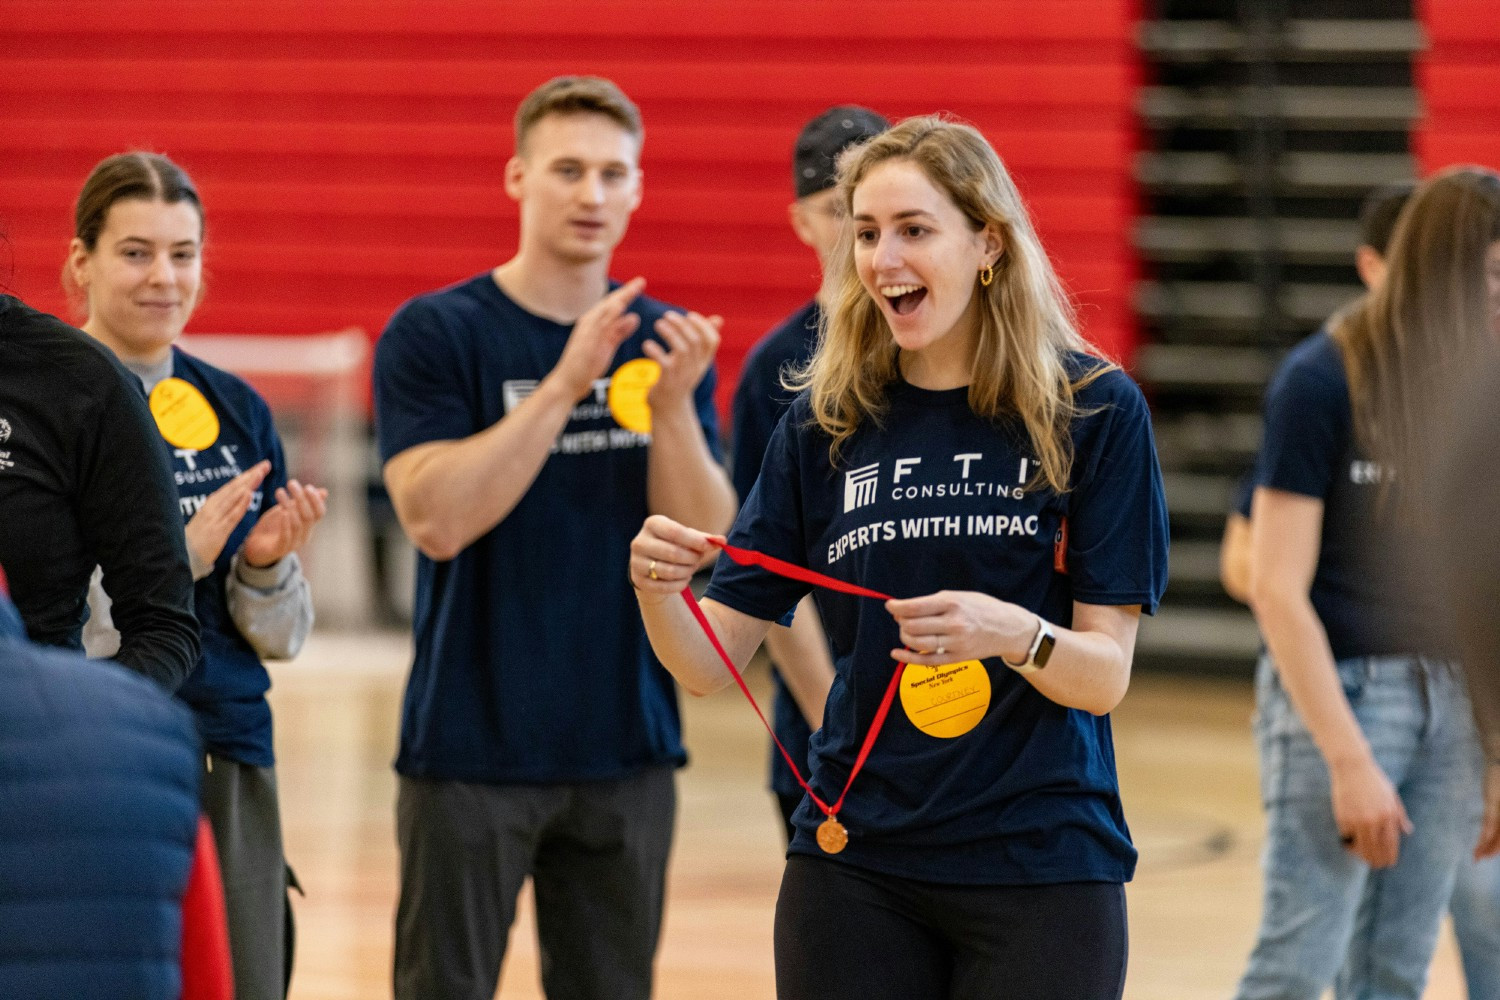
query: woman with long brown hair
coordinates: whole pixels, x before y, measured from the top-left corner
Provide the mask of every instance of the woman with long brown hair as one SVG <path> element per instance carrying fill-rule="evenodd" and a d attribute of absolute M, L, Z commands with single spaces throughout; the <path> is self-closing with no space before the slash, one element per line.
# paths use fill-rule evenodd
<path fill-rule="evenodd" d="M 1004 165 L 978 131 L 940 118 L 913 118 L 845 154 L 838 183 L 849 224 L 831 263 L 837 288 L 821 341 L 728 540 L 724 557 L 702 602 L 678 599 L 694 568 L 721 540 L 658 516 L 648 520 L 633 544 L 631 574 L 655 651 L 686 689 L 701 695 L 727 684 L 766 634 L 809 591 L 807 570 L 821 574 L 816 600 L 834 650 L 836 675 L 811 752 L 808 794 L 798 809 L 777 913 L 776 948 L 779 997 L 1119 997 L 1127 956 L 1124 893 L 1136 857 L 1120 806 L 1108 714 L 1126 692 L 1139 614 L 1154 611 L 1165 584 L 1167 527 L 1148 414 L 1138 388 L 1116 367 L 1090 353 Z"/>
<path fill-rule="evenodd" d="M 1459 859 L 1474 849 L 1480 821 L 1480 754 L 1442 595 L 1432 583 L 1406 586 L 1428 534 L 1422 523 L 1423 481 L 1448 387 L 1493 334 L 1484 281 L 1484 258 L 1500 238 L 1500 178 L 1489 171 L 1467 168 L 1445 172 L 1420 187 L 1403 210 L 1390 242 L 1387 279 L 1328 329 L 1294 348 L 1267 391 L 1265 432 L 1251 517 L 1251 603 L 1269 651 L 1258 670 L 1256 728 L 1268 825 L 1263 915 L 1259 936 L 1238 997 L 1315 997 L 1337 978 L 1340 996 L 1419 997 Z"/>

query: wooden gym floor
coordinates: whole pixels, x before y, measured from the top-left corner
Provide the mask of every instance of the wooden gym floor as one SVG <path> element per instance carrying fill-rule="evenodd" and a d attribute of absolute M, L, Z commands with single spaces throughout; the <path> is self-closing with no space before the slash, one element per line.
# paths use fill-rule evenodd
<path fill-rule="evenodd" d="M 1137 678 L 1113 721 L 1126 810 L 1142 859 L 1128 893 L 1132 928 L 1128 1000 L 1221 1000 L 1230 996 L 1251 943 L 1259 908 L 1258 856 L 1262 835 L 1255 759 L 1249 728 L 1251 697 L 1248 683 L 1146 676 Z M 319 634 L 296 662 L 273 666 L 273 702 L 287 854 L 307 892 L 296 904 L 299 934 L 292 1000 L 365 1000 L 389 996 L 392 920 L 397 890 L 393 761 L 409 643 L 405 634 Z M 680 806 L 656 989 L 657 1000 L 772 999 L 772 909 L 783 861 L 778 814 L 765 786 L 767 738 L 739 691 L 730 688 L 707 699 L 683 699 L 690 764 L 679 776 Z M 517 1000 L 541 1000 L 533 927 L 525 906 L 512 935 L 499 995 Z M 1464 994 L 1451 934 L 1444 929 L 1425 1000 L 1459 1000 Z M 763 670 L 755 672 L 758 698 L 767 687 Z"/>

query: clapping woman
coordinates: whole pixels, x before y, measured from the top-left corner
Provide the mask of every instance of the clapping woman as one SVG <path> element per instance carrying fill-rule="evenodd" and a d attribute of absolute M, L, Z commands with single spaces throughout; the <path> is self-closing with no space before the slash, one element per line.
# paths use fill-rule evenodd
<path fill-rule="evenodd" d="M 193 709 L 206 750 L 203 798 L 222 864 L 237 996 L 242 1000 L 282 997 L 287 983 L 288 870 L 283 858 L 265 658 L 286 658 L 296 654 L 313 623 L 309 590 L 296 553 L 325 514 L 326 491 L 288 478 L 282 447 L 265 401 L 245 382 L 174 346 L 201 298 L 205 219 L 196 187 L 180 168 L 162 155 L 129 153 L 109 157 L 96 166 L 79 194 L 64 281 L 80 298 L 88 316 L 82 328 L 114 353 L 143 382 L 152 413 L 171 453 L 196 588 L 193 595 L 202 633 L 202 655 L 177 695 Z"/>

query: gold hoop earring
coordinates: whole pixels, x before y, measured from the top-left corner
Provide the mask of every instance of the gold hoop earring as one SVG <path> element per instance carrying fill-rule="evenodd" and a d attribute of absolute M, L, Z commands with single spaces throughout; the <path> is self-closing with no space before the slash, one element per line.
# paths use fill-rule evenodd
<path fill-rule="evenodd" d="M 986 264 L 979 272 L 979 280 L 982 286 L 988 287 L 993 283 L 994 277 L 994 272 L 993 265 Z"/>

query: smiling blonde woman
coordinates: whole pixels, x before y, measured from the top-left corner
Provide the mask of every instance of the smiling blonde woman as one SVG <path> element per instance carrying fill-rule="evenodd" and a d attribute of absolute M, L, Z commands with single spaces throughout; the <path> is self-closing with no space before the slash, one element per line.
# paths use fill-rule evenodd
<path fill-rule="evenodd" d="M 944 119 L 915 117 L 845 155 L 839 189 L 849 223 L 833 262 L 837 289 L 820 344 L 727 542 L 765 555 L 891 600 L 819 590 L 816 601 L 835 654 L 835 679 L 811 746 L 809 792 L 799 808 L 776 915 L 777 990 L 780 998 L 1118 998 L 1123 988 L 1127 947 L 1124 891 L 1136 861 L 1119 798 L 1108 715 L 1127 689 L 1139 614 L 1154 612 L 1165 585 L 1167 524 L 1148 412 L 1138 389 L 1118 368 L 1089 353 L 1003 164 L 977 130 Z M 737 669 L 811 588 L 804 582 L 722 557 L 701 603 L 678 599 L 697 562 L 720 540 L 660 516 L 648 519 L 634 542 L 631 572 L 650 637 L 662 661 L 688 691 L 707 694 L 732 680 L 687 605 L 694 602 Z"/>

